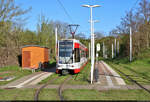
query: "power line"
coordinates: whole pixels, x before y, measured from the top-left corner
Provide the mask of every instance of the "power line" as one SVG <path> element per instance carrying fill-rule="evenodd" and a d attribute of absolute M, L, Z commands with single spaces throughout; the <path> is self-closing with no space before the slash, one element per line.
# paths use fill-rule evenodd
<path fill-rule="evenodd" d="M 63 5 L 60 0 L 57 0 L 60 5 L 63 9 L 66 15 L 73 24 L 73 21 L 71 17 Z"/>

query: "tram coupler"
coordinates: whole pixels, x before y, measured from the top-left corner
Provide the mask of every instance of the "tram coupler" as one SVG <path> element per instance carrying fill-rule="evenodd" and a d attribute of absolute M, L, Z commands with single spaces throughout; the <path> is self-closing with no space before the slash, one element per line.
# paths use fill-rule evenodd
<path fill-rule="evenodd" d="M 70 72 L 67 70 L 62 70 L 61 74 L 64 75 L 66 75 Z"/>

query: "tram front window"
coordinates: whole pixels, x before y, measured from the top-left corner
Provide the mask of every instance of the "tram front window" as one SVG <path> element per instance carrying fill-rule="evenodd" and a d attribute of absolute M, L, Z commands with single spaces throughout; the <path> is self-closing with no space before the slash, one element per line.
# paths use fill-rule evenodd
<path fill-rule="evenodd" d="M 65 64 L 69 63 L 69 64 L 73 62 L 73 58 L 72 60 L 73 56 L 72 53 L 73 49 L 72 51 L 73 47 L 73 42 L 71 41 L 60 41 L 59 44 L 59 63 L 61 64 Z"/>

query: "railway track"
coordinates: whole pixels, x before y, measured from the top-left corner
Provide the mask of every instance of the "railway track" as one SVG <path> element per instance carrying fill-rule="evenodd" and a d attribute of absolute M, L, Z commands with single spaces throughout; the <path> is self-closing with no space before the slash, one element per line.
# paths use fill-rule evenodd
<path fill-rule="evenodd" d="M 59 78 L 59 76 L 49 81 L 45 84 L 40 87 L 36 92 L 34 98 L 35 101 L 38 101 L 39 99 L 39 95 L 42 90 L 43 89 L 48 85 L 54 81 Z"/>
<path fill-rule="evenodd" d="M 118 69 L 119 68 L 112 67 L 116 70 L 128 79 L 132 82 L 139 86 L 140 88 L 146 91 L 150 94 L 150 90 L 146 88 L 141 84 L 126 74 Z"/>
<path fill-rule="evenodd" d="M 55 82 L 54 81 L 59 79 L 59 76 L 49 81 L 45 84 L 40 87 L 36 92 L 34 96 L 34 100 L 37 101 L 39 100 L 39 96 L 41 91 L 47 86 L 51 83 Z M 62 94 L 64 85 L 66 84 L 66 82 L 70 80 L 71 78 L 72 80 L 72 75 L 69 75 L 59 86 L 58 91 L 58 95 L 61 101 L 64 100 L 65 100 Z"/>
<path fill-rule="evenodd" d="M 69 77 L 65 79 L 65 81 L 61 83 L 58 89 L 58 94 L 61 101 L 64 101 L 65 100 L 62 94 L 63 90 L 63 85 L 64 87 L 65 83 L 71 79 L 72 79 L 72 76 L 69 76 Z"/>
<path fill-rule="evenodd" d="M 58 95 L 61 101 L 65 100 L 62 94 L 64 85 L 70 80 L 72 80 L 70 79 L 76 80 L 77 76 L 78 78 L 78 72 L 73 79 L 72 75 L 70 75 L 59 85 L 58 90 Z M 40 87 L 36 92 L 34 96 L 34 100 L 37 101 L 39 100 L 39 97 L 40 93 L 42 90 L 43 89 L 51 83 L 52 83 L 56 80 L 60 80 L 59 79 L 60 76 L 59 76 L 55 78 L 51 80 L 50 80 L 45 84 Z M 84 64 L 83 68 L 85 66 Z M 82 67 L 81 71 L 83 69 Z"/>

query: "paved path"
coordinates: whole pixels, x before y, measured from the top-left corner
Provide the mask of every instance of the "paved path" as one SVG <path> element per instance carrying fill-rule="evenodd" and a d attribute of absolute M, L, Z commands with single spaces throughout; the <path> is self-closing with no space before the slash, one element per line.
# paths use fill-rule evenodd
<path fill-rule="evenodd" d="M 121 85 L 126 85 L 126 84 L 122 78 L 121 78 L 119 74 L 114 71 L 111 67 L 104 62 L 102 61 L 100 61 L 96 63 L 95 68 L 98 68 L 99 74 L 99 78 L 98 82 L 100 86 L 107 86 L 111 87 Z"/>
<path fill-rule="evenodd" d="M 45 70 L 41 72 L 34 72 L 34 73 L 23 77 L 19 79 L 9 83 L 7 85 L 1 86 L 0 87 L 1 88 L 14 88 L 12 87 L 16 88 L 20 88 L 30 85 L 35 85 L 41 81 L 42 80 L 46 78 L 55 72 L 56 68 L 54 67 L 55 68 L 50 68 Z"/>

